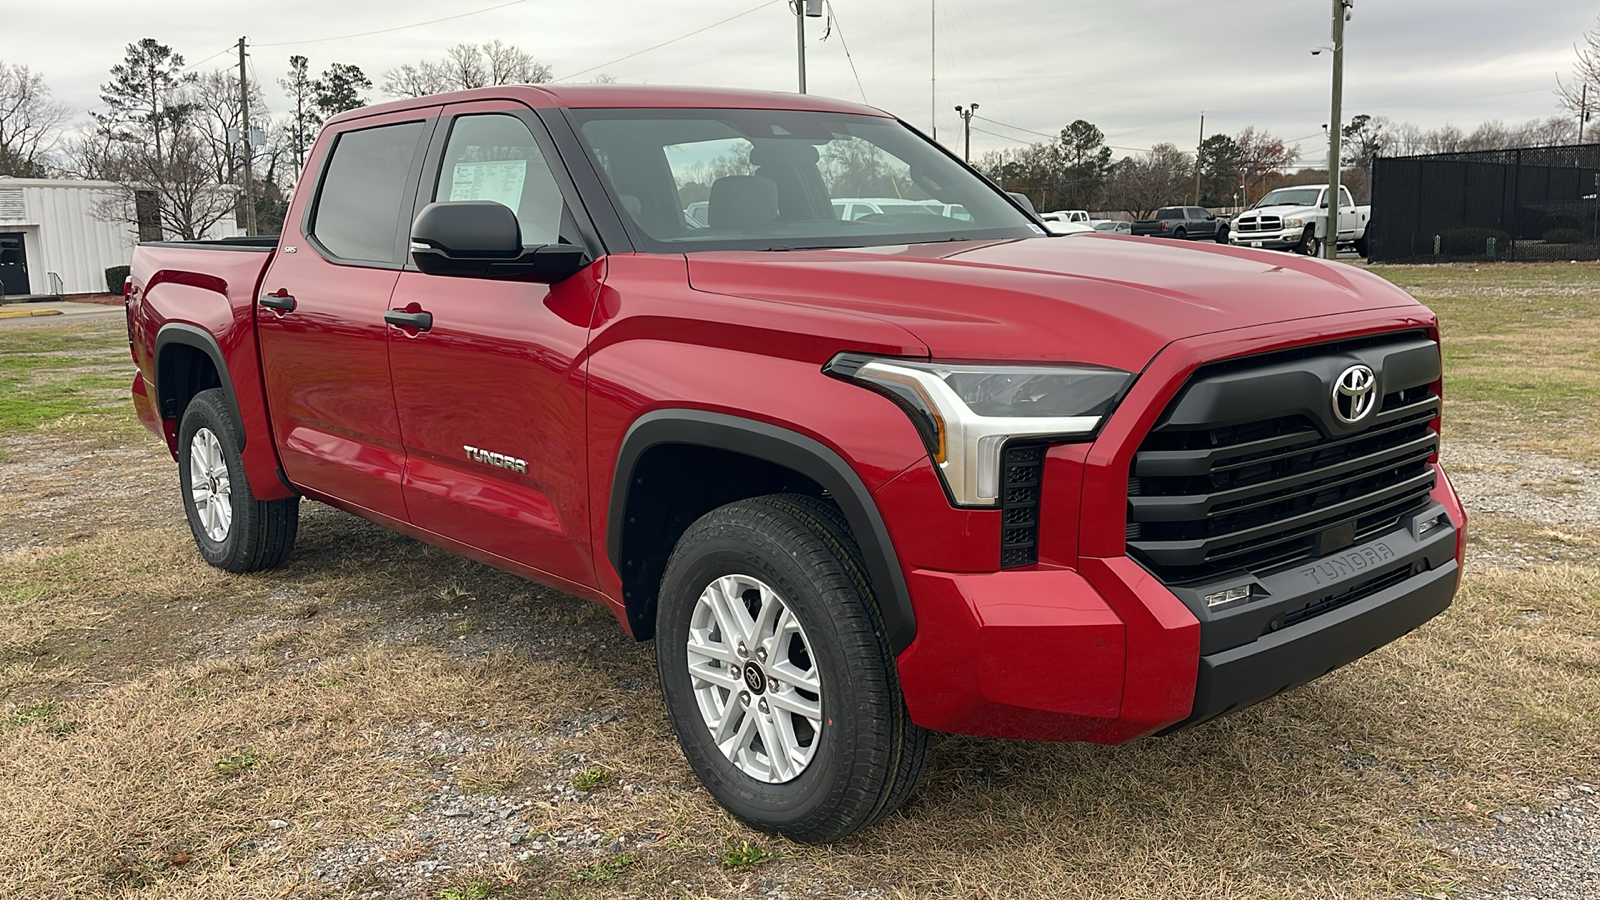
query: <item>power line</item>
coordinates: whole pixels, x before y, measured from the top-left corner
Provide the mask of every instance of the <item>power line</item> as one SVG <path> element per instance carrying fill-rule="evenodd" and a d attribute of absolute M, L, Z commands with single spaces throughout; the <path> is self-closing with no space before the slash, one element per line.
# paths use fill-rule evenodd
<path fill-rule="evenodd" d="M 867 97 L 842 30 L 842 25 L 832 5 L 831 0 L 827 4 L 829 15 L 834 27 L 838 30 L 841 44 L 864 103 L 868 103 Z"/>
<path fill-rule="evenodd" d="M 179 72 L 186 72 L 235 49 L 237 45 L 229 45 L 221 50 L 197 62 L 184 67 Z"/>
<path fill-rule="evenodd" d="M 769 0 L 742 12 L 679 36 L 613 60 L 556 78 L 555 82 L 563 81 L 608 67 L 694 36 L 753 13 L 782 1 L 783 0 Z"/>
<path fill-rule="evenodd" d="M 1059 139 L 1059 134 L 1055 135 L 1040 132 L 981 116 L 974 117 L 990 123 L 1052 140 Z M 1149 152 L 1150 148 L 1139 148 L 1102 144 L 1113 149 L 1122 150 L 1128 152 Z M 1020 143 L 1029 143 L 1015 138 L 1007 138 Z M 987 134 L 995 133 L 974 128 Z M 1003 135 L 993 135 L 1003 137 Z"/>
<path fill-rule="evenodd" d="M 509 2 L 431 20 L 358 33 L 318 38 L 255 44 L 256 48 L 287 46 L 351 39 L 394 32 L 402 30 L 450 21 L 525 3 L 528 0 L 509 0 Z"/>

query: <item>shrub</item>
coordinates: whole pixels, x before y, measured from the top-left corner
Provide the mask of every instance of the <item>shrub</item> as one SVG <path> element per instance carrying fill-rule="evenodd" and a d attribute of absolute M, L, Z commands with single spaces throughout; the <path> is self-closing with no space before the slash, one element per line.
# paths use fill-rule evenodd
<path fill-rule="evenodd" d="M 1445 232 L 1441 236 L 1441 252 L 1446 255 L 1457 256 L 1473 256 L 1482 257 L 1487 255 L 1486 247 L 1488 239 L 1492 237 L 1496 240 L 1496 256 L 1506 255 L 1510 250 L 1510 235 L 1505 232 L 1488 228 L 1463 228 Z"/>
<path fill-rule="evenodd" d="M 1557 228 L 1547 231 L 1543 236 L 1544 242 L 1548 244 L 1565 244 L 1588 243 L 1594 240 L 1593 236 L 1581 229 L 1575 228 Z"/>
<path fill-rule="evenodd" d="M 105 271 L 106 284 L 108 293 L 123 294 L 125 279 L 130 275 L 130 266 L 126 265 L 108 267 Z"/>

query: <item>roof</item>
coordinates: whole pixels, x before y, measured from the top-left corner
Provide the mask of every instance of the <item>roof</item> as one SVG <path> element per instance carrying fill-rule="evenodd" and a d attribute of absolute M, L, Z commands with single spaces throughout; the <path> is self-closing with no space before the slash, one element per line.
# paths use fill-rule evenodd
<path fill-rule="evenodd" d="M 514 99 L 536 108 L 560 108 L 695 109 L 768 109 L 846 113 L 884 117 L 890 114 L 876 108 L 816 95 L 709 87 L 603 84 L 564 85 L 540 84 L 490 87 L 392 101 L 342 113 L 330 120 L 330 124 L 373 115 L 461 102 L 501 99 Z"/>
<path fill-rule="evenodd" d="M 115 182 L 78 179 L 51 179 L 17 178 L 9 176 L 0 176 L 0 189 L 17 188 L 75 188 L 104 190 L 119 187 Z"/>

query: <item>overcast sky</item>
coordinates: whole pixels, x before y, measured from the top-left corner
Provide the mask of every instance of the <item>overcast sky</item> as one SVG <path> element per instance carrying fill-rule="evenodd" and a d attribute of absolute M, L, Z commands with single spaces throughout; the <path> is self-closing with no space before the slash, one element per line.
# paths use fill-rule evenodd
<path fill-rule="evenodd" d="M 973 152 L 1031 141 L 1079 117 L 1098 124 L 1121 154 L 1167 140 L 1192 149 L 1203 110 L 1208 134 L 1256 126 L 1299 144 L 1307 161 L 1325 158 L 1321 130 L 1328 117 L 1330 55 L 1312 56 L 1309 49 L 1330 39 L 1331 0 L 937 0 L 937 101 L 930 94 L 930 0 L 836 0 L 836 27 L 825 41 L 821 20 L 807 20 L 810 90 L 886 108 L 926 130 L 935 109 L 940 140 L 958 147 L 956 104 L 979 103 Z M 625 60 L 614 60 L 755 8 L 760 0 L 699 0 L 676 3 L 608 0 L 282 0 L 263 3 L 73 0 L 0 0 L 0 60 L 31 66 L 80 117 L 98 102 L 98 88 L 129 42 L 148 36 L 174 46 L 198 72 L 238 63 L 228 44 L 248 35 L 255 72 L 277 113 L 287 108 L 276 84 L 293 52 L 310 56 L 314 73 L 333 61 L 358 64 L 379 85 L 387 68 L 440 55 L 450 44 L 498 39 L 518 45 L 554 67 L 558 77 L 593 69 L 570 80 L 587 81 L 601 70 L 627 82 L 702 84 L 795 90 L 794 20 L 785 0 L 774 0 L 725 24 Z M 1555 114 L 1554 79 L 1571 71 L 1575 43 L 1597 23 L 1595 0 L 1359 0 L 1347 29 L 1345 118 L 1363 112 L 1430 127 L 1451 123 L 1468 128 L 1491 118 L 1514 124 Z M 344 37 L 499 5 L 496 10 L 382 34 Z M 859 87 L 843 50 L 846 41 L 859 76 Z"/>

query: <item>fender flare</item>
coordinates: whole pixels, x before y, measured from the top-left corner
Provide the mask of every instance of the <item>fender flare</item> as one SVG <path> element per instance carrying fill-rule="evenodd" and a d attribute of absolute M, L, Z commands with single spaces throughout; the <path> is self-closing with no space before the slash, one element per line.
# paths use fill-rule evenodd
<path fill-rule="evenodd" d="M 915 618 L 906 581 L 886 525 L 869 490 L 848 463 L 829 447 L 795 431 L 754 420 L 695 409 L 659 409 L 646 414 L 635 421 L 624 436 L 615 466 L 608 509 L 606 548 L 608 558 L 617 572 L 623 572 L 622 548 L 625 517 L 635 466 L 648 450 L 659 445 L 676 444 L 705 446 L 734 452 L 793 469 L 826 489 L 842 511 L 858 542 L 878 602 L 889 644 L 897 655 L 909 646 L 915 635 Z"/>
<path fill-rule="evenodd" d="M 217 373 L 229 410 L 235 421 L 241 425 L 239 432 L 242 450 L 248 437 L 242 426 L 243 421 L 231 377 L 223 352 L 213 335 L 198 326 L 180 322 L 170 322 L 160 327 L 154 344 L 151 391 L 156 399 L 158 415 L 165 416 L 165 403 L 169 398 L 163 394 L 160 382 L 161 362 L 164 351 L 168 346 L 176 344 L 197 349 L 209 357 Z"/>

